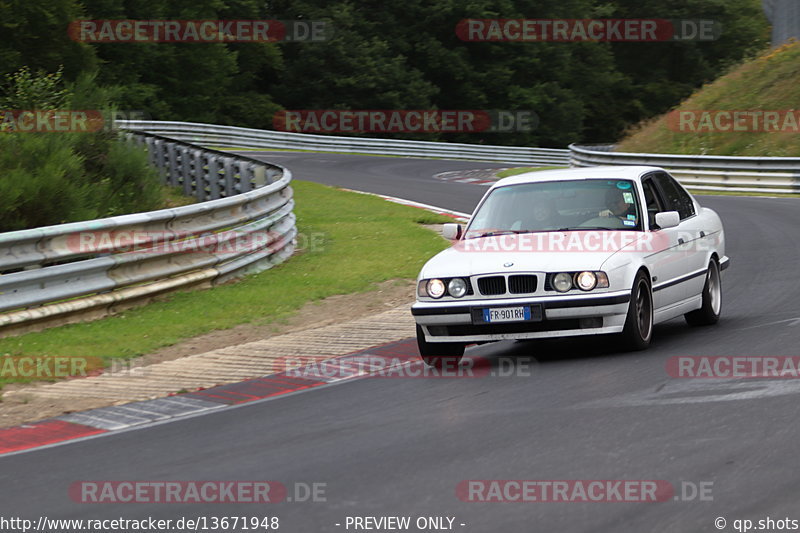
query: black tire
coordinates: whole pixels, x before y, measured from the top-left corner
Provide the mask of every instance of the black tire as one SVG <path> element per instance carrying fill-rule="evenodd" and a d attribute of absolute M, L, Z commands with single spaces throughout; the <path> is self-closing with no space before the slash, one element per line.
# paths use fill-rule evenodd
<path fill-rule="evenodd" d="M 647 274 L 643 271 L 639 271 L 634 281 L 631 292 L 631 299 L 623 331 L 621 335 L 623 347 L 628 350 L 635 351 L 646 349 L 650 345 L 653 329 L 653 301 L 651 285 Z"/>
<path fill-rule="evenodd" d="M 703 326 L 716 324 L 719 320 L 721 314 L 722 302 L 722 285 L 719 264 L 713 257 L 709 264 L 702 296 L 702 308 L 688 313 L 684 315 L 686 322 L 691 326 Z"/>
<path fill-rule="evenodd" d="M 424 333 L 420 325 L 416 325 L 416 331 L 418 347 L 421 359 L 430 367 L 439 368 L 447 367 L 451 368 L 458 364 L 463 356 L 465 349 L 465 344 L 461 343 L 431 343 L 426 341 Z"/>

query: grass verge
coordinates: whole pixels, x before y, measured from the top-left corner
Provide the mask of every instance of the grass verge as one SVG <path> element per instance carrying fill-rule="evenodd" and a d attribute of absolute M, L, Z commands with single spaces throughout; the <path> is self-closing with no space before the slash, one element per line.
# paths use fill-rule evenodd
<path fill-rule="evenodd" d="M 23 356 L 62 356 L 99 357 L 108 365 L 113 358 L 131 358 L 213 330 L 225 329 L 241 324 L 263 325 L 284 320 L 306 303 L 335 295 L 368 291 L 374 284 L 391 279 L 416 277 L 419 269 L 428 258 L 447 246 L 446 241 L 420 225 L 450 222 L 450 218 L 389 202 L 377 197 L 339 190 L 310 182 L 294 181 L 296 212 L 301 236 L 297 242 L 314 244 L 283 264 L 235 283 L 223 285 L 210 290 L 176 293 L 143 307 L 92 322 L 68 325 L 15 337 L 0 339 L 0 355 Z M 0 376 L 0 384 L 30 381 L 23 378 Z"/>
<path fill-rule="evenodd" d="M 800 138 L 796 111 L 800 88 L 800 42 L 793 42 L 766 51 L 759 57 L 742 63 L 727 74 L 700 88 L 671 112 L 638 125 L 619 144 L 615 150 L 622 152 L 780 157 L 795 157 L 800 151 Z M 781 112 L 774 124 L 766 122 L 764 112 Z M 732 122 L 719 112 L 745 112 Z M 689 118 L 685 123 L 680 120 L 681 115 Z"/>

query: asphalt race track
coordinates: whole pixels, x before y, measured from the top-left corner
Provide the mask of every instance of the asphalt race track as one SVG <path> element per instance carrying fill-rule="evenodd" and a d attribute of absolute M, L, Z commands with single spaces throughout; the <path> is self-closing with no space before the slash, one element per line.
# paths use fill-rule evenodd
<path fill-rule="evenodd" d="M 690 328 L 680 319 L 656 327 L 653 346 L 647 352 L 619 353 L 611 342 L 592 340 L 505 343 L 469 348 L 468 357 L 486 357 L 495 372 L 512 374 L 468 379 L 362 379 L 205 415 L 0 458 L 0 501 L 5 515 L 58 518 L 166 518 L 208 516 L 279 516 L 282 532 L 344 531 L 347 516 L 451 516 L 456 530 L 467 532 L 523 532 L 716 531 L 715 518 L 724 517 L 730 532 L 736 519 L 800 519 L 798 464 L 800 381 L 796 379 L 673 379 L 665 369 L 672 356 L 797 356 L 800 337 L 800 284 L 796 281 L 800 254 L 800 205 L 797 200 L 708 196 L 700 202 L 719 211 L 725 223 L 732 266 L 723 276 L 723 320 L 713 328 Z M 295 178 L 401 197 L 459 211 L 470 211 L 486 189 L 480 186 L 434 180 L 431 175 L 448 170 L 510 166 L 501 164 L 319 154 L 270 152 L 256 155 L 289 166 Z M 325 501 L 211 505 L 171 504 L 79 504 L 69 499 L 68 486 L 79 480 L 277 480 L 290 488 L 295 483 L 325 483 Z M 675 488 L 675 498 L 656 503 L 560 502 L 506 503 L 464 502 L 457 497 L 456 488 L 462 480 L 666 480 Z M 711 491 L 702 500 L 693 488 L 702 486 Z M 514 368 L 504 365 L 513 354 Z"/>
<path fill-rule="evenodd" d="M 488 168 L 492 169 L 519 166 L 511 163 L 491 162 L 454 161 L 336 154 L 285 152 L 245 152 L 248 156 L 277 163 L 289 167 L 294 178 L 322 183 L 329 185 L 402 198 L 462 212 L 471 213 L 487 187 L 432 179 L 433 175 L 446 171 Z"/>

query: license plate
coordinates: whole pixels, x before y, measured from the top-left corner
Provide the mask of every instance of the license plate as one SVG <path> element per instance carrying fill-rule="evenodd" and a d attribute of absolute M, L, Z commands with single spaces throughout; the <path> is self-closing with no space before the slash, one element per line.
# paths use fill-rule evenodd
<path fill-rule="evenodd" d="M 531 319 L 531 314 L 530 307 L 526 306 L 519 307 L 491 308 L 482 310 L 484 322 L 491 323 L 506 322 L 527 321 Z"/>

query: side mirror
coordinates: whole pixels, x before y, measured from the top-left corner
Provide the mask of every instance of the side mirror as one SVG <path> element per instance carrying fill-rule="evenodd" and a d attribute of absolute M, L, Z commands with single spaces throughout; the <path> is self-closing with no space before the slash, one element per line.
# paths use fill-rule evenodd
<path fill-rule="evenodd" d="M 460 239 L 462 235 L 463 230 L 461 224 L 455 223 L 447 223 L 443 225 L 442 232 L 443 237 L 451 241 Z"/>
<path fill-rule="evenodd" d="M 660 212 L 655 215 L 655 224 L 661 229 L 666 229 L 678 226 L 680 222 L 680 214 L 676 211 L 668 211 L 664 212 Z"/>

